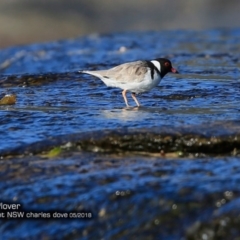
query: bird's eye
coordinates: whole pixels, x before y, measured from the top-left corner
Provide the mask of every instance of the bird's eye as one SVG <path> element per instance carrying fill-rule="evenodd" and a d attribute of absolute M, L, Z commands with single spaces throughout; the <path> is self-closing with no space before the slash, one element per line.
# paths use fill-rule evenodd
<path fill-rule="evenodd" d="M 164 63 L 165 67 L 169 67 L 170 65 L 170 63 L 168 62 L 166 62 Z"/>

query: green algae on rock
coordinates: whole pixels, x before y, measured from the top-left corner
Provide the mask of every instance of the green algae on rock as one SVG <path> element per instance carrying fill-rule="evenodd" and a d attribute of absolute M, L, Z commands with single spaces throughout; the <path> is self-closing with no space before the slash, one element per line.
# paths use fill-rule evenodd
<path fill-rule="evenodd" d="M 176 158 L 184 158 L 182 157 L 196 158 L 206 156 L 212 156 L 216 157 L 223 156 L 238 156 L 240 153 L 240 137 L 239 126 L 230 122 L 222 122 L 222 127 L 220 131 L 218 127 L 220 123 L 211 124 L 211 130 L 204 125 L 194 126 L 189 127 L 175 128 L 167 126 L 161 128 L 125 130 L 121 129 L 117 130 L 94 131 L 90 132 L 62 135 L 44 141 L 40 141 L 27 146 L 23 146 L 13 149 L 2 151 L 1 156 L 9 156 L 23 155 L 21 156 L 32 154 L 36 155 L 41 154 L 45 154 L 54 157 L 55 155 L 55 150 L 57 150 L 56 156 L 66 152 L 72 153 L 81 152 L 107 153 L 114 154 L 142 155 L 155 157 Z"/>

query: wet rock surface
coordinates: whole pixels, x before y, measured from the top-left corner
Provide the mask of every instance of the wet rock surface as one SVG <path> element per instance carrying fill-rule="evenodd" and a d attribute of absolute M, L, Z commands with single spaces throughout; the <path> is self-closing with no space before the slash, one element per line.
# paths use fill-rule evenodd
<path fill-rule="evenodd" d="M 5 157 L 9 158 L 20 155 L 22 156 L 35 155 L 39 155 L 56 150 L 60 153 L 89 152 L 119 154 L 126 154 L 172 157 L 192 157 L 190 158 L 208 156 L 239 156 L 240 140 L 240 127 L 238 122 L 225 122 L 215 123 L 207 127 L 203 125 L 184 127 L 177 127 L 163 126 L 159 128 L 125 129 L 113 130 L 106 130 L 87 132 L 82 132 L 54 137 L 30 144 L 24 144 L 19 147 L 6 149 L 1 152 L 1 157 Z"/>
<path fill-rule="evenodd" d="M 172 240 L 183 236 L 187 239 L 201 239 L 204 235 L 215 236 L 209 239 L 217 239 L 219 232 L 239 234 L 239 214 L 235 210 L 239 201 L 239 159 L 231 157 L 221 158 L 187 159 L 177 160 L 160 157 L 152 157 L 88 153 L 75 153 L 55 158 L 39 157 L 30 157 L 15 159 L 1 161 L 2 183 L 1 181 L 2 199 L 6 201 L 21 202 L 26 212 L 92 212 L 92 219 L 62 219 L 40 220 L 24 219 L 2 221 L 1 229 L 5 237 L 13 237 L 18 238 L 19 233 L 30 238 L 45 238 L 52 239 L 57 237 L 67 239 L 112 238 L 116 237 L 120 239 L 138 237 L 142 239 L 154 239 L 165 236 Z M 28 230 L 24 230 L 24 226 L 28 226 Z"/>
<path fill-rule="evenodd" d="M 0 115 L 1 127 L 0 142 L 1 202 L 20 203 L 24 212 L 69 213 L 91 212 L 93 218 L 85 219 L 67 218 L 7 219 L 1 218 L 0 232 L 4 239 L 175 239 L 236 239 L 240 236 L 239 225 L 240 168 L 239 155 L 240 142 L 239 105 L 239 52 L 240 29 L 214 30 L 196 32 L 186 31 L 127 33 L 91 36 L 84 38 L 9 48 L 1 51 L 0 60 L 0 84 L 2 88 L 1 96 L 13 94 L 18 101 L 13 105 L 2 105 Z M 181 74 L 177 76 L 168 74 L 162 81 L 160 86 L 148 93 L 142 94 L 139 99 L 143 106 L 139 108 L 125 108 L 120 90 L 108 88 L 98 80 L 92 77 L 79 74 L 79 69 L 103 69 L 125 62 L 140 59 L 151 59 L 157 57 L 169 57 Z"/>

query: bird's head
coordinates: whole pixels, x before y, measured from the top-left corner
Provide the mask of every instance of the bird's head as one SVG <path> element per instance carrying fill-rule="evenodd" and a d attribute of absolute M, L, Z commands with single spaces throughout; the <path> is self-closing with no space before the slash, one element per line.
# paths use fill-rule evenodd
<path fill-rule="evenodd" d="M 161 69 L 161 77 L 164 77 L 167 73 L 171 72 L 172 73 L 178 74 L 179 73 L 176 69 L 172 67 L 172 65 L 171 61 L 165 58 L 159 58 L 154 60 L 157 61 L 160 63 Z"/>

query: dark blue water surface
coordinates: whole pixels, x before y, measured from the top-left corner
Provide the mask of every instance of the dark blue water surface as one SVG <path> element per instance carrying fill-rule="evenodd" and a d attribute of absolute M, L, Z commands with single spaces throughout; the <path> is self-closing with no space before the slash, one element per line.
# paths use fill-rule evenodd
<path fill-rule="evenodd" d="M 238 127 L 240 116 L 240 80 L 239 76 L 240 40 L 240 28 L 202 31 L 172 31 L 119 33 L 100 35 L 93 35 L 81 38 L 9 48 L 0 51 L 0 74 L 1 94 L 16 94 L 17 100 L 16 105 L 0 106 L 0 152 L 63 135 L 109 129 L 137 129 L 167 126 L 171 128 L 207 126 L 218 123 L 220 128 L 216 131 L 222 133 L 221 124 L 232 122 Z M 213 224 L 210 232 L 206 230 L 204 223 L 224 215 L 239 207 L 240 185 L 240 162 L 237 156 L 229 156 L 212 158 L 167 160 L 163 157 L 140 156 L 132 154 L 112 155 L 80 152 L 51 159 L 45 155 L 1 159 L 1 201 L 20 202 L 27 210 L 42 211 L 58 210 L 79 212 L 83 209 L 91 210 L 94 216 L 93 220 L 17 220 L 3 221 L 0 230 L 5 239 L 181 239 L 217 239 Z M 143 59 L 153 59 L 160 57 L 168 57 L 181 74 L 169 74 L 165 76 L 160 85 L 148 93 L 140 94 L 138 98 L 142 106 L 138 108 L 134 107 L 134 102 L 129 95 L 130 108 L 126 108 L 119 89 L 106 87 L 100 80 L 76 71 L 84 69 L 106 69 L 125 62 Z M 204 233 L 208 237 L 213 233 L 213 238 L 204 238 Z M 227 221 L 224 226 L 229 226 Z"/>
<path fill-rule="evenodd" d="M 2 89 L 2 92 L 16 93 L 17 97 L 17 105 L 1 107 L 0 118 L 1 125 L 0 134 L 1 149 L 42 140 L 49 136 L 99 129 L 128 127 L 135 128 L 158 126 L 167 124 L 176 126 L 180 125 L 197 124 L 226 120 L 239 120 L 239 114 L 240 87 L 239 78 L 239 42 L 240 34 L 238 30 L 213 30 L 215 31 L 197 32 L 178 31 L 168 32 L 127 33 L 103 35 L 95 35 L 83 38 L 26 46 L 9 48 L 1 51 L 0 62 L 2 63 L 1 76 L 4 81 L 8 75 L 20 76 L 33 73 L 32 79 L 40 74 L 44 76 L 49 72 L 57 74 L 62 73 L 55 81 L 48 76 L 49 80 L 41 84 L 26 87 L 22 84 Z M 76 73 L 71 75 L 68 79 L 64 78 L 68 73 L 74 73 L 81 69 L 105 69 L 124 62 L 141 59 L 153 59 L 157 57 L 168 57 L 176 68 L 180 71 L 180 75 L 169 74 L 164 78 L 159 86 L 150 92 L 139 95 L 139 100 L 143 107 L 139 109 L 126 109 L 122 98 L 120 89 L 106 87 L 100 80 L 93 77 Z M 129 98 L 131 105 L 135 105 L 129 93 Z M 126 47 L 125 51 L 121 53 L 121 47 Z"/>

